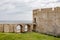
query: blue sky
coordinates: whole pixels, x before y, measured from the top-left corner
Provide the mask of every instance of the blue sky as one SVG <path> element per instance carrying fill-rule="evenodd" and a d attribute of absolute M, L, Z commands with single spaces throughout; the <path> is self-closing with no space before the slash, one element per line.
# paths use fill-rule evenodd
<path fill-rule="evenodd" d="M 40 8 L 38 9 L 43 8 L 52 7 L 56 7 L 59 6 L 60 7 L 59 3 L 60 4 L 60 2 L 59 2 L 60 0 L 4 0 L 0 0 L 0 21 L 8 21 L 6 20 L 11 21 L 16 21 L 20 20 L 18 21 L 23 20 L 24 22 L 24 20 L 28 21 L 26 20 L 31 21 L 32 21 L 33 16 L 32 18 L 33 14 L 32 16 L 32 10 L 35 9 Z"/>

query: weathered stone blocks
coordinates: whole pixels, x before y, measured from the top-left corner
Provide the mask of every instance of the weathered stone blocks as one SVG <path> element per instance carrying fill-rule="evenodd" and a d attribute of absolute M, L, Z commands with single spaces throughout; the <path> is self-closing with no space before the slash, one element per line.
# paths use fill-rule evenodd
<path fill-rule="evenodd" d="M 37 24 L 36 29 L 38 30 L 35 30 L 41 33 L 44 33 L 54 35 L 60 35 L 60 7 L 56 7 L 56 9 L 55 7 L 53 11 L 52 8 L 46 8 L 40 9 L 36 10 L 38 9 L 34 10 L 33 11 L 33 19 L 36 18 L 36 22 Z"/>

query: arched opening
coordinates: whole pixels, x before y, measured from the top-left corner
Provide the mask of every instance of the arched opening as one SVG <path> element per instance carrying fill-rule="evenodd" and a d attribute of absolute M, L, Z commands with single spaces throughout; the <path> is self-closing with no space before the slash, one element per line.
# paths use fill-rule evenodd
<path fill-rule="evenodd" d="M 36 30 L 36 25 L 34 23 L 33 28 L 34 33 Z"/>
<path fill-rule="evenodd" d="M 22 31 L 22 26 L 21 25 L 17 25 L 16 30 L 18 33 Z"/>

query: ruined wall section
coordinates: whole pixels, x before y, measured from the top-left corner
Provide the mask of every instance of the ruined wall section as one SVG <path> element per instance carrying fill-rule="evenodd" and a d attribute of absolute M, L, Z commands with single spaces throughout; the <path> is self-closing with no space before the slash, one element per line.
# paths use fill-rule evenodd
<path fill-rule="evenodd" d="M 24 32 L 25 32 L 25 25 L 27 25 L 28 29 L 27 32 L 32 32 L 33 28 L 33 24 L 4 24 L 0 24 L 0 32 L 8 32 L 6 33 L 10 32 L 14 32 L 17 33 L 17 26 L 19 25 L 20 26 L 19 33 Z"/>

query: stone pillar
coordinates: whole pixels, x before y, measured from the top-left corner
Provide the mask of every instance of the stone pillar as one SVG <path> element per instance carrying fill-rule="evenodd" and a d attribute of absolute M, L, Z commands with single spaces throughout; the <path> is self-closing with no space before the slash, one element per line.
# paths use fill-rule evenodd
<path fill-rule="evenodd" d="M 33 25 L 29 24 L 27 24 L 28 26 L 28 32 L 32 32 L 33 28 Z"/>
<path fill-rule="evenodd" d="M 24 29 L 25 25 L 23 24 L 22 23 L 21 32 L 25 32 Z"/>
<path fill-rule="evenodd" d="M 33 24 L 30 24 L 30 32 L 32 32 L 33 28 Z"/>

